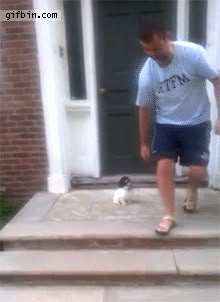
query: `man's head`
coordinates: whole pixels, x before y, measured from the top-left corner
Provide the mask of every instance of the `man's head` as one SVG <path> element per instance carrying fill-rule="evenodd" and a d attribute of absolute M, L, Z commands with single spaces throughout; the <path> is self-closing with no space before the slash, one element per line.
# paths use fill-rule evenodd
<path fill-rule="evenodd" d="M 165 31 L 161 30 L 156 31 L 158 30 L 152 31 L 154 30 L 150 31 L 147 31 L 143 33 L 139 36 L 139 41 L 145 53 L 160 64 L 168 64 L 172 60 L 173 54 L 173 46 L 169 38 L 169 33 Z"/>

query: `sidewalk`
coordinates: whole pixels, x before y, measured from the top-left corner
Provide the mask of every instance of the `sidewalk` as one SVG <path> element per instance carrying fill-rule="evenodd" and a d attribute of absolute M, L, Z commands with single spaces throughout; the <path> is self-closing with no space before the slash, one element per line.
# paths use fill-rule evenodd
<path fill-rule="evenodd" d="M 38 286 L 33 288 L 26 286 L 22 288 L 10 287 L 5 287 L 0 290 L 0 302 L 68 302 L 66 301 L 73 302 L 172 302 L 220 302 L 220 291 L 219 284 L 210 284 L 188 284 L 169 286 L 151 286 L 145 287 L 141 286 L 131 287 L 105 287 L 107 288 L 99 287 L 78 287 L 56 286 L 57 287 Z"/>

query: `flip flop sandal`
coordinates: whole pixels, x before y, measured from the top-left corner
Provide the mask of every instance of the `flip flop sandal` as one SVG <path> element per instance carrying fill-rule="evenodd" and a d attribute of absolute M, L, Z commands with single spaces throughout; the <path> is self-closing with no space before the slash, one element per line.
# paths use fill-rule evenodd
<path fill-rule="evenodd" d="M 170 233 L 171 229 L 172 229 L 176 226 L 176 222 L 174 218 L 170 216 L 166 216 L 162 218 L 162 220 L 157 227 L 156 226 L 155 232 L 160 235 L 168 235 Z M 165 226 L 163 222 L 165 220 L 170 220 L 172 222 L 170 226 L 169 227 Z"/>
<path fill-rule="evenodd" d="M 190 213 L 197 213 L 198 211 L 198 207 L 196 199 L 195 201 L 190 200 L 192 199 L 186 198 L 185 197 L 183 208 L 185 212 Z"/>

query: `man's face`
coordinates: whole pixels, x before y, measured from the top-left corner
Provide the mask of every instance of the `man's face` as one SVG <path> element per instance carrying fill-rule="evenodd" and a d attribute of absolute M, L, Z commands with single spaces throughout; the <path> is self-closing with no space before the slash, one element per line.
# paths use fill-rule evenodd
<path fill-rule="evenodd" d="M 160 64 L 168 63 L 170 60 L 172 54 L 169 43 L 169 40 L 165 37 L 159 36 L 161 35 L 154 34 L 152 38 L 149 42 L 145 42 L 140 40 L 140 43 L 145 53 L 150 57 L 156 61 Z"/>

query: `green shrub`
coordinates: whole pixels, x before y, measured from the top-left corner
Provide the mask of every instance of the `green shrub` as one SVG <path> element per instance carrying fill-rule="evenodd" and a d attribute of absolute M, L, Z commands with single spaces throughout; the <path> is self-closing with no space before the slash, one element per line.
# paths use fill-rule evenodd
<path fill-rule="evenodd" d="M 10 220 L 19 210 L 22 206 L 22 204 L 21 202 L 17 202 L 10 200 L 5 197 L 0 197 L 0 223 L 3 224 Z"/>

